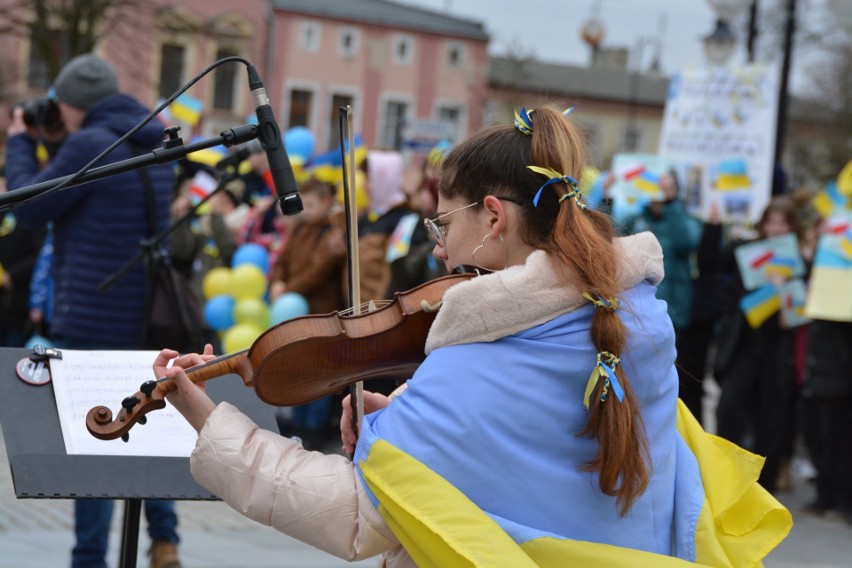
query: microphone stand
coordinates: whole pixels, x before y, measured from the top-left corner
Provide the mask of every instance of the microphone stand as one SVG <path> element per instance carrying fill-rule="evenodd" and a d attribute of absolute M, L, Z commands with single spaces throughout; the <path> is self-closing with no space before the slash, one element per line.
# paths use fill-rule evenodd
<path fill-rule="evenodd" d="M 76 178 L 68 187 L 72 187 L 96 180 L 154 165 L 161 165 L 184 158 L 187 154 L 219 145 L 228 147 L 247 142 L 258 137 L 257 125 L 244 125 L 223 131 L 218 136 L 185 145 L 178 135 L 179 126 L 168 127 L 164 131 L 168 138 L 164 140 L 163 147 L 132 158 L 92 169 Z M 21 204 L 41 197 L 77 174 L 73 174 L 16 189 L 0 195 L 0 213 Z"/>

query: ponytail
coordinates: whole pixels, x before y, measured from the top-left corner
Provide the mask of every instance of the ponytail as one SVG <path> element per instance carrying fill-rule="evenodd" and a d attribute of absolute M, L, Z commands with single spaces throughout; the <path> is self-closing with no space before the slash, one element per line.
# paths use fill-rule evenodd
<path fill-rule="evenodd" d="M 591 324 L 591 339 L 599 354 L 612 354 L 616 359 L 624 351 L 627 331 L 617 312 L 618 253 L 614 245 L 615 232 L 609 217 L 599 212 L 581 207 L 569 200 L 562 201 L 557 194 L 558 212 L 550 237 L 542 246 L 564 267 L 564 278 L 592 297 L 603 299 L 595 302 L 596 307 Z M 615 376 L 614 382 L 624 394 L 619 398 L 609 391 L 610 379 L 596 381 L 587 402 L 589 406 L 589 420 L 579 435 L 593 437 L 598 443 L 598 454 L 583 467 L 584 471 L 598 472 L 600 489 L 607 495 L 615 496 L 619 514 L 624 517 L 647 486 L 649 478 L 648 447 L 644 426 L 636 399 L 622 365 L 610 366 Z M 571 158 L 576 155 L 570 148 L 582 143 L 574 126 L 557 111 L 545 108 L 535 110 L 531 158 L 533 164 L 547 166 L 574 178 L 580 178 L 582 162 Z M 569 184 L 563 190 L 566 194 L 574 190 Z"/>

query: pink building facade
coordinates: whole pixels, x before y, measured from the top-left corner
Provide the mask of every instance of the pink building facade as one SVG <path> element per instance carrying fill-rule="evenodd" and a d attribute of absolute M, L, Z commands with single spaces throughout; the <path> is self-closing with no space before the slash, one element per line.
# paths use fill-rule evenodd
<path fill-rule="evenodd" d="M 368 147 L 404 149 L 419 140 L 442 137 L 457 141 L 480 129 L 487 86 L 487 37 L 479 24 L 389 2 L 372 0 L 322 1 L 276 0 L 273 54 L 274 79 L 271 93 L 283 127 L 304 126 L 313 131 L 319 150 L 334 148 L 338 139 L 338 107 L 352 105 L 356 128 Z"/>
<path fill-rule="evenodd" d="M 352 105 L 356 129 L 368 147 L 406 149 L 418 141 L 446 138 L 458 141 L 480 129 L 487 88 L 487 37 L 482 24 L 383 0 L 157 0 L 123 8 L 110 18 L 96 51 L 117 67 L 121 89 L 152 107 L 223 56 L 240 56 L 251 62 L 260 73 L 282 131 L 301 125 L 313 131 L 317 153 L 335 147 L 338 140 L 337 107 Z M 180 123 L 185 141 L 193 135 L 209 136 L 245 122 L 254 114 L 244 66 L 230 62 L 197 82 L 186 93 L 202 102 L 202 119 L 196 124 Z M 3 103 L 44 94 L 47 83 L 32 83 L 33 56 L 27 37 L 3 37 L 6 65 L 19 72 L 6 75 Z"/>

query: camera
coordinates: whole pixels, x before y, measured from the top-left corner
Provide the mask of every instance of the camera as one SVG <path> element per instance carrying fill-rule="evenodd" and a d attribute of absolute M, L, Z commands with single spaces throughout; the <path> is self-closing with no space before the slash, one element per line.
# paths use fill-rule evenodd
<path fill-rule="evenodd" d="M 35 99 L 26 101 L 20 101 L 13 105 L 12 109 L 20 107 L 24 110 L 23 118 L 26 125 L 35 128 L 43 128 L 46 130 L 62 130 L 63 124 L 59 108 L 56 102 L 50 98 L 44 97 Z"/>

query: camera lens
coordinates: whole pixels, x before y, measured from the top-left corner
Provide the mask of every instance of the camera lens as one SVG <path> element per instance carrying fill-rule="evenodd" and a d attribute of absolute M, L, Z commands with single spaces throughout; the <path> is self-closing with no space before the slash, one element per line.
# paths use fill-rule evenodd
<path fill-rule="evenodd" d="M 23 116 L 24 121 L 27 126 L 35 128 L 44 128 L 48 130 L 58 130 L 63 127 L 60 112 L 57 104 L 49 98 L 45 97 L 21 102 L 15 105 L 22 107 L 24 111 Z"/>

